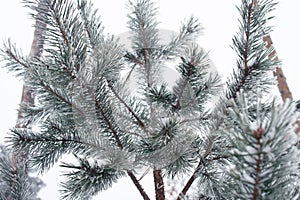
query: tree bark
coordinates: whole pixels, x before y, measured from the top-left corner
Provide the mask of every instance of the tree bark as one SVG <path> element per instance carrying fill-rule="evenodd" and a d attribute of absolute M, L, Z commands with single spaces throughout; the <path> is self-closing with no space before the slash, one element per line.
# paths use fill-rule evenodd
<path fill-rule="evenodd" d="M 286 78 L 283 73 L 283 71 L 281 67 L 276 67 L 276 69 L 274 73 L 275 78 L 276 76 L 277 82 L 277 86 L 279 90 L 282 100 L 284 101 L 287 99 L 293 99 L 292 94 L 289 88 L 287 83 Z M 273 43 L 270 36 L 268 35 L 263 37 L 263 41 L 266 42 L 266 47 L 269 48 L 270 48 Z M 278 58 L 276 55 L 276 50 L 272 51 L 269 56 L 270 58 L 274 57 L 274 60 L 278 60 Z"/>
<path fill-rule="evenodd" d="M 164 185 L 163 178 L 161 174 L 161 170 L 155 169 L 154 169 L 153 173 L 155 188 L 156 200 L 165 200 L 165 196 Z"/>
<path fill-rule="evenodd" d="M 35 25 L 35 27 L 33 39 L 30 51 L 29 58 L 31 59 L 35 57 L 40 57 L 43 50 L 44 38 L 44 29 L 46 28 L 46 24 L 38 20 L 36 20 Z M 18 154 L 12 153 L 11 158 L 12 166 L 14 169 L 15 172 L 19 166 L 25 165 L 26 172 L 28 175 L 28 152 L 23 152 Z M 34 95 L 28 85 L 26 85 L 26 76 L 25 78 L 22 93 L 20 105 L 25 104 L 33 105 L 35 104 L 34 99 Z M 19 109 L 17 117 L 17 121 L 15 127 L 18 128 L 31 128 L 30 124 L 26 124 L 22 121 L 23 117 L 21 109 Z M 45 6 L 42 1 L 41 1 L 38 6 L 42 8 L 43 7 Z M 41 16 L 41 13 L 37 14 Z M 8 197 L 9 200 L 12 198 Z"/>
<path fill-rule="evenodd" d="M 127 171 L 127 173 L 133 182 L 135 186 L 136 186 L 144 200 L 150 200 L 150 199 L 142 187 L 137 179 L 131 171 Z"/>
<path fill-rule="evenodd" d="M 40 57 L 43 50 L 44 40 L 44 29 L 46 28 L 46 24 L 38 20 L 36 20 L 35 25 L 35 27 L 33 39 L 30 51 L 29 58 L 32 59 L 35 57 Z M 26 76 L 25 78 L 25 82 L 23 86 L 23 88 L 21 100 L 21 105 L 24 104 L 34 105 L 34 96 L 28 85 L 26 85 Z M 17 128 L 28 128 L 29 124 L 24 124 L 23 125 L 22 120 L 23 117 L 21 112 L 19 109 L 17 120 L 17 122 L 15 126 Z M 38 6 L 42 8 L 42 7 L 46 7 L 45 6 L 42 1 L 41 1 Z M 42 15 L 40 12 L 38 15 Z"/>
<path fill-rule="evenodd" d="M 33 39 L 30 51 L 29 58 L 32 59 L 36 57 L 40 57 L 43 50 L 44 40 L 44 31 L 47 25 L 39 20 L 36 20 L 35 24 L 35 28 L 34 32 Z M 23 87 L 21 100 L 20 105 L 25 104 L 33 105 L 35 104 L 34 99 L 34 95 L 28 85 L 26 85 L 26 78 L 25 76 L 25 81 Z M 15 127 L 18 128 L 30 128 L 30 124 L 25 124 L 22 122 L 23 116 L 21 110 L 18 111 L 17 121 Z M 42 0 L 38 5 L 41 9 L 45 7 L 45 3 L 44 5 Z M 38 13 L 39 17 L 40 18 L 42 14 L 43 13 Z"/>
<path fill-rule="evenodd" d="M 276 67 L 276 69 L 274 72 L 274 76 L 276 77 L 278 90 L 279 90 L 282 100 L 285 101 L 288 99 L 293 100 L 293 97 L 291 92 L 289 88 L 287 83 L 286 78 L 283 73 L 283 71 L 281 67 Z M 269 48 L 270 48 L 273 43 L 270 36 L 268 35 L 264 37 L 263 36 L 263 41 L 266 42 L 266 47 Z M 300 132 L 300 117 L 298 117 L 295 123 L 296 127 L 295 132 L 296 134 Z M 271 52 L 269 56 L 272 57 L 277 54 L 275 50 L 272 52 Z M 278 58 L 277 56 L 273 59 L 278 60 Z"/>

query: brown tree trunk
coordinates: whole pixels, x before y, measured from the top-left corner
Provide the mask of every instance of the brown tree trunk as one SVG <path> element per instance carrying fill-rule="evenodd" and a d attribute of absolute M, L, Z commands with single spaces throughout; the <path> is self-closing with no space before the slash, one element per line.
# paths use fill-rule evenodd
<path fill-rule="evenodd" d="M 287 99 L 293 99 L 292 94 L 289 88 L 287 83 L 286 78 L 283 73 L 283 71 L 281 67 L 276 67 L 276 69 L 274 73 L 275 78 L 276 76 L 277 82 L 277 86 L 279 90 L 282 100 L 284 101 Z M 263 37 L 263 41 L 266 42 L 266 47 L 269 48 L 270 48 L 273 43 L 270 36 L 268 35 Z M 278 60 L 278 58 L 276 55 L 276 51 L 274 50 L 275 51 L 271 52 L 269 56 L 272 58 L 274 57 L 274 60 Z"/>
<path fill-rule="evenodd" d="M 35 57 L 40 57 L 41 54 L 43 50 L 44 38 L 44 29 L 46 28 L 46 24 L 38 20 L 36 20 L 34 34 L 30 52 L 29 57 L 31 59 Z M 19 167 L 23 165 L 25 165 L 26 172 L 28 169 L 28 152 L 23 152 L 19 154 L 12 153 L 11 157 L 12 165 L 15 170 Z M 34 96 L 30 88 L 26 83 L 26 78 L 25 76 L 25 81 L 23 87 L 20 105 L 25 104 L 33 105 L 35 104 L 34 100 Z M 17 121 L 15 127 L 18 128 L 31 128 L 30 124 L 26 124 L 22 121 L 23 117 L 21 109 L 18 112 Z M 41 1 L 38 6 L 40 7 L 44 7 L 45 5 Z M 41 13 L 38 14 L 41 15 Z"/>
<path fill-rule="evenodd" d="M 156 169 L 155 168 L 153 172 L 155 188 L 156 200 L 165 200 L 164 184 L 162 175 L 161 174 L 161 170 Z"/>
<path fill-rule="evenodd" d="M 286 81 L 286 77 L 284 75 L 281 67 L 276 67 L 276 71 L 274 72 L 274 76 L 275 76 L 277 80 L 277 84 L 279 91 L 281 95 L 282 100 L 285 101 L 287 99 L 293 99 L 291 91 L 289 89 L 288 85 Z"/>
<path fill-rule="evenodd" d="M 38 20 L 36 20 L 34 34 L 30 52 L 29 57 L 31 59 L 35 57 L 40 57 L 43 50 L 44 38 L 44 34 L 43 34 L 45 27 L 46 29 L 46 24 Z M 25 82 L 23 86 L 23 88 L 21 100 L 21 105 L 24 104 L 34 105 L 34 96 L 28 85 L 26 85 L 26 76 L 25 78 Z M 19 110 L 17 119 L 16 128 L 28 128 L 29 124 L 23 124 L 22 121 L 23 116 L 22 115 L 21 111 Z M 45 6 L 41 1 L 38 6 L 40 7 L 44 7 Z M 41 13 L 38 15 L 42 15 Z"/>
<path fill-rule="evenodd" d="M 276 67 L 276 69 L 274 72 L 274 76 L 276 77 L 277 81 L 277 86 L 281 96 L 282 100 L 285 101 L 288 99 L 293 100 L 292 94 L 289 88 L 287 83 L 286 78 L 283 73 L 283 71 L 281 67 Z M 268 35 L 264 37 L 263 36 L 263 41 L 266 42 L 266 47 L 269 48 L 270 48 L 273 43 L 270 36 Z M 300 131 L 300 119 L 299 116 L 295 123 L 296 126 L 295 133 L 299 133 Z M 276 55 L 276 51 L 274 50 L 275 51 L 271 52 L 269 56 L 271 57 L 275 56 L 274 59 L 278 61 L 278 57 L 274 55 Z"/>

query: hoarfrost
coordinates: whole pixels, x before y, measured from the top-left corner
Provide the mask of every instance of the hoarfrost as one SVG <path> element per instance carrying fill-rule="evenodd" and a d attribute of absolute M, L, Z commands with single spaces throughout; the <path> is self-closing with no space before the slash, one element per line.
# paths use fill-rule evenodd
<path fill-rule="evenodd" d="M 258 126 L 256 120 L 255 122 L 251 122 L 249 123 L 249 127 L 251 131 L 257 130 Z"/>
<path fill-rule="evenodd" d="M 249 156 L 245 156 L 244 158 L 246 162 L 251 163 L 255 163 L 256 161 L 253 157 Z"/>
<path fill-rule="evenodd" d="M 250 154 L 256 154 L 257 153 L 257 149 L 256 149 L 251 146 L 246 146 L 246 151 Z"/>
<path fill-rule="evenodd" d="M 243 170 L 241 177 L 242 178 L 247 182 L 252 183 L 254 184 L 255 180 L 247 173 L 244 171 Z"/>

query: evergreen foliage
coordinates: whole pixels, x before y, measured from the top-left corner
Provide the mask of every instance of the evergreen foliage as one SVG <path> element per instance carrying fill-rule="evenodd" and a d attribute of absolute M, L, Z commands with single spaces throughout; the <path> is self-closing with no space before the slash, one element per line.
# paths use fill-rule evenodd
<path fill-rule="evenodd" d="M 270 89 L 275 81 L 272 72 L 279 63 L 270 55 L 274 48 L 266 48 L 262 40 L 263 36 L 270 33 L 271 29 L 267 23 L 273 17 L 269 15 L 277 4 L 272 0 L 242 0 L 238 10 L 241 15 L 239 30 L 233 39 L 233 48 L 237 54 L 237 66 L 223 88 L 219 74 L 210 70 L 208 54 L 194 42 L 201 31 L 200 23 L 193 17 L 183 23 L 178 35 L 173 37 L 168 45 L 160 45 L 156 16 L 158 10 L 150 0 L 129 0 L 128 26 L 132 34 L 132 48 L 126 51 L 114 36 L 104 34 L 102 24 L 97 12 L 88 0 L 71 1 L 41 0 L 23 0 L 32 9 L 34 18 L 47 24 L 45 31 L 44 51 L 40 58 L 26 59 L 9 40 L 1 53 L 6 67 L 18 75 L 26 77 L 25 81 L 32 89 L 38 101 L 37 105 L 22 105 L 24 120 L 38 126 L 38 130 L 14 128 L 8 138 L 8 144 L 16 152 L 30 152 L 30 166 L 44 173 L 54 165 L 65 154 L 74 154 L 74 163 L 63 162 L 60 166 L 70 171 L 64 174 L 66 181 L 62 183 L 61 199 L 88 199 L 109 187 L 121 177 L 129 176 L 144 200 L 150 199 L 135 175 L 136 171 L 149 167 L 153 172 L 157 200 L 165 199 L 164 180 L 182 176 L 188 179 L 176 199 L 299 199 L 299 160 L 298 137 L 294 132 L 293 125 L 297 118 L 296 103 L 288 101 L 282 104 L 270 99 L 271 95 Z M 168 86 L 161 72 L 171 60 L 180 75 L 173 87 Z M 132 94 L 126 83 L 133 70 L 138 74 L 136 92 Z M 122 75 L 126 69 L 130 71 L 127 78 Z M 41 8 L 37 6 L 41 1 L 45 5 Z"/>
<path fill-rule="evenodd" d="M 4 200 L 16 199 L 37 200 L 41 199 L 37 197 L 37 194 L 41 188 L 45 185 L 39 178 L 28 176 L 28 173 L 24 166 L 21 168 L 18 164 L 16 159 L 14 160 L 15 164 L 11 159 L 11 155 L 8 153 L 3 145 L 0 145 L 0 181 L 1 179 L 0 188 L 0 200 Z"/>

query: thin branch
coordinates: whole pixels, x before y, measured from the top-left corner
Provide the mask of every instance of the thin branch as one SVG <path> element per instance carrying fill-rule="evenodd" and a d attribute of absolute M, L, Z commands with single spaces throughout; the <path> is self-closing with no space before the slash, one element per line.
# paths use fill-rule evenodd
<path fill-rule="evenodd" d="M 146 193 L 143 188 L 140 184 L 136 177 L 135 176 L 131 171 L 127 171 L 128 176 L 130 177 L 134 184 L 136 186 L 144 200 L 150 200 L 150 199 Z"/>
<path fill-rule="evenodd" d="M 70 42 L 67 36 L 67 34 L 63 26 L 61 25 L 63 24 L 60 20 L 58 16 L 56 15 L 56 11 L 54 5 L 55 7 L 55 3 L 53 3 L 50 5 L 49 6 L 51 10 L 54 14 L 54 16 L 53 16 L 55 21 L 58 26 L 59 30 L 62 35 L 62 37 L 65 43 L 70 50 L 71 50 L 70 46 Z"/>
<path fill-rule="evenodd" d="M 248 7 L 247 18 L 247 23 L 246 21 L 247 26 L 245 32 L 246 40 L 245 47 L 244 51 L 243 56 L 244 72 L 243 77 L 240 82 L 231 98 L 235 99 L 237 94 L 242 88 L 244 86 L 247 79 L 251 72 L 252 72 L 253 68 L 249 68 L 248 63 L 248 54 L 249 48 L 248 50 L 249 42 L 250 33 L 251 15 L 253 10 L 256 5 L 256 1 L 253 2 L 255 3 L 250 3 Z"/>
<path fill-rule="evenodd" d="M 200 159 L 200 160 L 194 172 L 187 182 L 182 190 L 179 194 L 176 200 L 181 200 L 182 197 L 184 197 L 194 182 L 197 178 L 197 174 L 200 170 L 200 168 L 203 163 L 203 159 Z M 227 158 L 229 157 L 223 156 L 219 156 L 212 158 L 211 161 L 219 160 L 220 159 Z"/>
<path fill-rule="evenodd" d="M 57 14 L 55 7 L 55 3 L 60 4 L 56 2 L 52 3 L 53 4 L 48 5 L 51 10 L 53 13 L 53 17 L 57 25 L 62 38 L 68 48 L 69 52 L 70 50 L 70 55 L 73 56 L 73 52 L 74 52 L 72 45 L 72 43 L 68 37 L 68 33 L 66 32 L 66 28 L 62 25 L 64 25 L 64 22 L 60 20 L 59 16 Z M 80 65 L 76 65 L 73 63 L 74 66 L 77 72 L 80 70 Z M 71 75 L 73 78 L 72 72 Z"/>
<path fill-rule="evenodd" d="M 258 149 L 256 163 L 256 169 L 255 167 L 256 172 L 255 177 L 255 181 L 253 191 L 253 195 L 252 199 L 255 200 L 257 199 L 259 187 L 260 178 L 261 170 L 261 166 L 260 166 L 262 161 L 261 152 L 262 145 L 260 140 L 264 132 L 265 131 L 261 128 L 259 128 L 255 130 L 254 129 L 253 133 L 256 140 L 256 144 Z"/>
<path fill-rule="evenodd" d="M 106 81 L 108 82 L 109 89 L 110 88 L 113 93 L 117 98 L 126 108 L 137 121 L 137 124 L 144 130 L 145 130 L 145 126 L 143 122 L 141 120 L 130 107 L 117 93 L 111 84 L 111 82 L 110 81 Z"/>
<path fill-rule="evenodd" d="M 78 107 L 75 106 L 69 101 L 59 94 L 56 93 L 52 88 L 48 86 L 43 82 L 41 80 L 41 87 L 42 85 L 44 89 L 55 96 L 60 100 L 65 103 L 72 108 L 76 109 L 78 111 L 82 114 L 83 114 L 83 110 L 82 112 Z"/>
<path fill-rule="evenodd" d="M 25 63 L 18 59 L 16 55 L 12 53 L 12 51 L 8 49 L 5 51 L 6 54 L 12 58 L 12 59 L 25 68 L 27 69 L 31 66 L 29 66 Z"/>
<path fill-rule="evenodd" d="M 194 172 L 187 182 L 182 190 L 179 194 L 177 198 L 177 200 L 181 200 L 181 197 L 185 196 L 187 192 L 190 188 L 193 183 L 196 179 L 197 178 L 196 174 L 198 173 L 203 162 L 201 161 L 203 160 L 200 160 Z"/>
<path fill-rule="evenodd" d="M 97 100 L 96 98 L 95 100 L 96 106 L 98 110 L 104 119 L 105 122 L 109 127 L 113 134 L 115 139 L 116 139 L 118 146 L 121 149 L 123 149 L 123 146 L 119 137 L 116 130 L 114 128 L 109 120 L 106 116 L 101 106 Z M 145 192 L 143 188 L 140 184 L 139 182 L 133 173 L 129 170 L 127 170 L 127 173 L 129 177 L 130 177 L 137 189 L 138 189 L 144 200 L 151 200 Z"/>
<path fill-rule="evenodd" d="M 119 148 L 122 149 L 123 149 L 123 146 L 121 141 L 117 133 L 117 132 L 113 126 L 110 121 L 105 114 L 105 113 L 101 106 L 96 98 L 94 99 L 95 101 L 96 107 L 100 113 L 103 118 L 105 123 L 107 124 L 109 128 L 112 132 Z"/>
<path fill-rule="evenodd" d="M 74 80 L 76 77 L 76 75 L 72 74 L 72 73 L 65 65 L 61 67 L 63 68 L 62 69 Z"/>
<path fill-rule="evenodd" d="M 243 60 L 245 69 L 246 73 L 247 72 L 249 68 L 248 67 L 248 54 L 249 48 L 248 50 L 249 40 L 250 32 L 251 16 L 253 8 L 253 4 L 251 3 L 248 8 L 247 19 L 247 26 L 245 32 L 246 37 L 246 41 Z"/>
<path fill-rule="evenodd" d="M 187 192 L 190 188 L 193 183 L 196 180 L 197 176 L 198 171 L 199 173 L 200 168 L 203 163 L 203 159 L 205 159 L 209 154 L 210 156 L 213 146 L 213 140 L 212 138 L 208 138 L 208 144 L 204 153 L 202 157 L 201 155 L 199 162 L 192 175 L 185 185 L 181 192 L 179 194 L 177 200 L 180 200 L 181 198 L 181 197 L 185 196 Z M 216 158 L 215 156 L 215 160 L 217 160 Z M 218 157 L 221 158 L 223 157 Z"/>
<path fill-rule="evenodd" d="M 43 138 L 45 137 L 38 139 L 40 138 L 35 139 L 35 138 L 28 139 L 30 138 L 25 138 L 20 135 L 18 136 L 20 136 L 22 140 L 26 141 L 26 143 L 31 142 L 46 142 L 44 143 L 49 142 L 72 142 L 80 144 L 83 144 L 88 146 L 97 147 L 97 146 L 90 143 L 84 142 L 79 140 L 69 139 L 55 139 Z"/>

